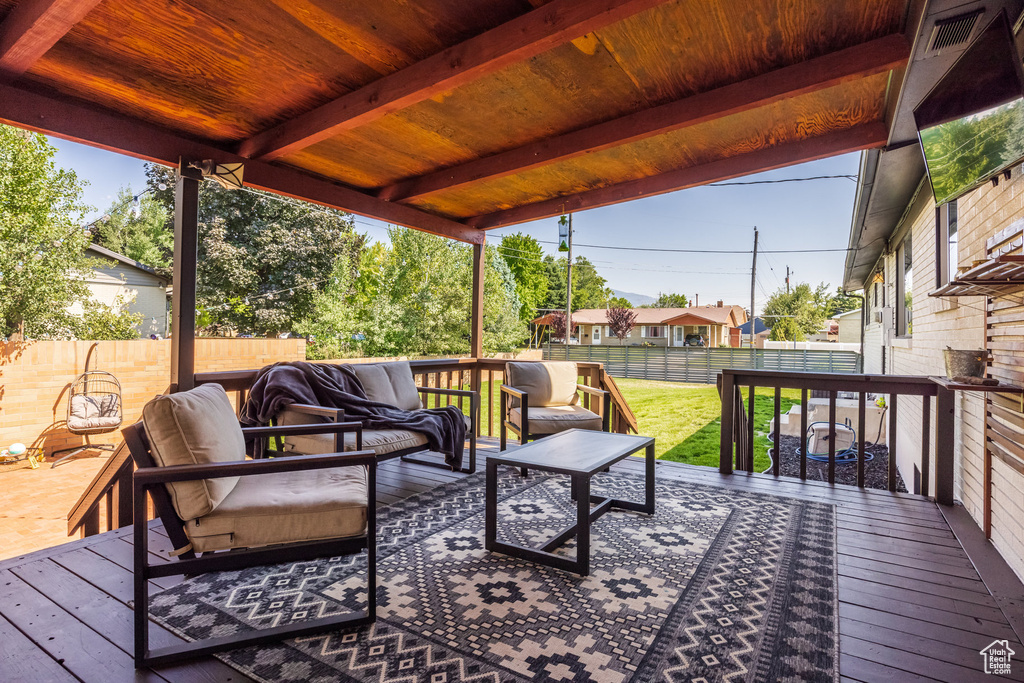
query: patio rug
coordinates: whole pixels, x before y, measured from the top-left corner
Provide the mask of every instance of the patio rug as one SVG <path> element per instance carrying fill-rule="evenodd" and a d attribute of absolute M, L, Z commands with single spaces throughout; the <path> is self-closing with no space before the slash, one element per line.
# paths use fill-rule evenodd
<path fill-rule="evenodd" d="M 265 681 L 352 681 L 453 683 L 460 681 L 835 681 L 838 671 L 835 530 L 834 506 L 677 481 L 658 479 L 656 515 L 611 510 L 592 526 L 591 576 L 585 578 L 484 550 L 484 480 L 481 472 L 379 510 L 379 603 L 377 623 L 369 627 L 232 651 L 219 658 L 253 678 Z M 194 577 L 153 597 L 153 617 L 190 640 L 353 610 L 364 600 L 365 554 Z M 538 545 L 575 519 L 567 478 L 533 474 L 525 480 L 509 469 L 500 476 L 499 537 L 519 544 Z M 593 492 L 642 501 L 643 478 L 612 472 L 594 477 Z M 571 541 L 562 552 L 575 553 Z"/>

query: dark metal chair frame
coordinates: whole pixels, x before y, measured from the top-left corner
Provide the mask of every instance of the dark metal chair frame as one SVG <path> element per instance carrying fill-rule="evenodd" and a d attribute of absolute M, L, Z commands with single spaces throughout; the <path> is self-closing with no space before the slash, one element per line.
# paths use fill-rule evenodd
<path fill-rule="evenodd" d="M 376 617 L 376 457 L 372 451 L 309 455 L 166 467 L 157 466 L 152 457 L 148 438 L 140 422 L 121 431 L 138 468 L 133 477 L 134 528 L 135 662 L 137 668 L 158 666 L 236 648 L 373 623 Z M 332 468 L 344 466 L 367 466 L 367 525 L 364 535 L 253 548 L 202 553 L 199 557 L 190 549 L 180 552 L 176 561 L 153 565 L 148 560 L 147 491 L 152 498 L 155 508 L 175 549 L 180 551 L 190 545 L 182 522 L 174 509 L 166 484 L 181 481 Z M 254 566 L 302 561 L 321 557 L 355 553 L 367 550 L 367 605 L 365 611 L 275 627 L 232 636 L 214 638 L 150 651 L 149 646 L 149 580 L 176 575 L 193 575 L 216 571 L 228 571 Z M 262 440 L 270 436 L 333 433 L 337 445 L 343 432 L 356 432 L 357 450 L 362 446 L 361 426 L 357 423 L 331 423 L 327 424 L 243 428 L 244 435 Z"/>
<path fill-rule="evenodd" d="M 479 422 L 480 406 L 480 397 L 478 391 L 425 387 L 417 387 L 417 391 L 422 395 L 435 395 L 461 397 L 470 399 L 470 426 L 468 431 L 470 444 L 469 453 L 469 467 L 460 469 L 452 468 L 445 464 L 409 456 L 430 451 L 428 447 L 416 446 L 376 456 L 380 462 L 398 457 L 407 462 L 471 474 L 476 471 L 477 431 Z M 345 421 L 344 409 L 329 408 L 307 404 L 290 404 L 288 409 L 304 414 L 328 419 L 340 423 Z M 336 439 L 336 449 L 341 450 Z"/>

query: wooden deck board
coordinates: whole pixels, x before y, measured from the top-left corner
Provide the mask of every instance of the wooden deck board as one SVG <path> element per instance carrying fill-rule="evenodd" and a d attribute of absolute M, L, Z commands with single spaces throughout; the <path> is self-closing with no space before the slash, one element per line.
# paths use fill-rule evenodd
<path fill-rule="evenodd" d="M 1005 594 L 996 599 L 982 578 L 986 573 L 975 557 L 969 557 L 936 504 L 919 497 L 759 475 L 722 476 L 715 470 L 659 461 L 656 476 L 756 493 L 771 494 L 836 505 L 840 615 L 840 671 L 843 681 L 982 680 L 980 649 L 996 638 L 1007 638 L 1016 650 L 1022 640 L 1005 613 Z M 107 681 L 242 681 L 249 680 L 211 657 L 155 671 L 135 672 L 131 659 L 131 528 L 126 528 L 0 563 L 0 677 L 0 681 L 56 680 Z M 383 506 L 466 475 L 394 460 L 381 463 L 378 469 L 378 504 Z M 171 544 L 156 522 L 149 533 L 152 558 L 164 561 Z M 634 457 L 615 465 L 616 470 L 641 474 L 643 461 Z M 153 641 L 160 643 L 178 638 L 153 624 Z M 496 450 L 495 445 L 484 439 L 479 459 Z M 157 587 L 172 586 L 180 577 L 167 577 Z M 1024 680 L 1023 668 L 1009 679 Z M 1002 567 L 994 575 L 1005 577 Z"/>

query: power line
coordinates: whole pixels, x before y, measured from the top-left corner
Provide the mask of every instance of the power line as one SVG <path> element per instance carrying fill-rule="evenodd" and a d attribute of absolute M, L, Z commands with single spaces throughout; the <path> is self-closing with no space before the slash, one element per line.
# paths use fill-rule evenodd
<path fill-rule="evenodd" d="M 615 250 L 650 252 L 677 253 L 716 254 L 751 254 L 753 250 L 716 250 L 682 249 L 650 248 L 586 244 L 576 244 L 580 247 Z M 770 253 L 775 254 L 812 253 L 847 252 L 853 250 L 852 248 L 835 248 L 833 249 L 800 249 L 764 251 L 759 249 L 758 254 Z M 554 242 L 539 240 L 537 241 L 544 244 L 556 244 Z"/>
<path fill-rule="evenodd" d="M 740 186 L 747 185 L 772 184 L 780 183 L 812 181 L 830 179 L 848 179 L 857 182 L 858 175 L 844 174 L 839 175 L 828 175 L 808 177 L 752 181 L 743 181 L 711 183 L 704 186 L 709 187 Z"/>

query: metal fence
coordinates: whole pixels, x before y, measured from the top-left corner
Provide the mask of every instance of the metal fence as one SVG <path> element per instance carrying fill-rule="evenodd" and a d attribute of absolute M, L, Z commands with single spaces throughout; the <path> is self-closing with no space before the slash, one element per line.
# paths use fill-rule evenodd
<path fill-rule="evenodd" d="M 861 372 L 861 354 L 849 351 L 729 348 L 612 346 L 601 346 L 550 344 L 544 348 L 544 359 L 603 363 L 607 372 L 613 377 L 713 384 L 721 369 L 748 369 L 853 374 Z"/>

